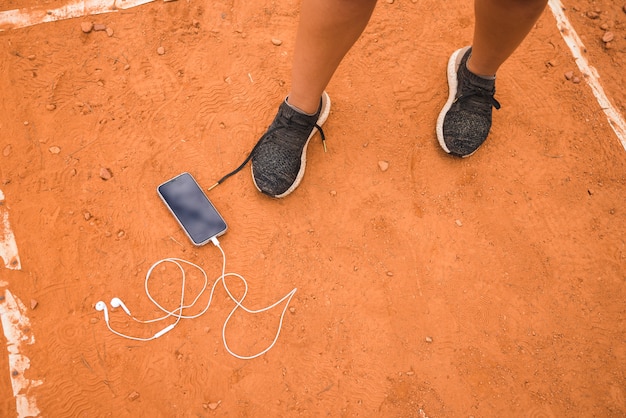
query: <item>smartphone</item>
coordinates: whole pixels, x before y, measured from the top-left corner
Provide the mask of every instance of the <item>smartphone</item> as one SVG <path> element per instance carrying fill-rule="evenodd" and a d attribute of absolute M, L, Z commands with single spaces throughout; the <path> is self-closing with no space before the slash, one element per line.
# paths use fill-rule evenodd
<path fill-rule="evenodd" d="M 185 172 L 165 182 L 157 187 L 157 192 L 165 204 L 183 229 L 194 245 L 199 246 L 206 244 L 211 238 L 220 236 L 226 232 L 227 224 L 195 180 L 189 173 Z"/>

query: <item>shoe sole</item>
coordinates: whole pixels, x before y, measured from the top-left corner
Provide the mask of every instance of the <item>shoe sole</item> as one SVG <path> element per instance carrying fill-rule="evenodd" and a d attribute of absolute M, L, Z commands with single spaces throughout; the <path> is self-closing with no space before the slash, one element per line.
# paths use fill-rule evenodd
<path fill-rule="evenodd" d="M 293 184 L 282 194 L 273 196 L 275 198 L 282 198 L 292 193 L 299 185 L 304 175 L 306 164 L 306 153 L 309 142 L 313 136 L 317 133 L 318 129 L 314 127 L 305 144 L 302 152 L 300 169 Z M 321 127 L 327 119 L 330 112 L 331 102 L 328 94 L 324 91 L 321 98 L 321 107 L 319 116 L 316 124 Z M 263 193 L 256 183 L 254 178 L 254 174 L 252 174 L 253 183 L 259 192 Z"/>
<path fill-rule="evenodd" d="M 455 100 L 458 89 L 458 78 L 457 74 L 460 62 L 470 46 L 468 46 L 457 50 L 450 56 L 447 67 L 447 76 L 449 92 L 448 99 L 438 117 L 436 127 L 436 133 L 439 144 L 444 151 L 449 154 L 451 153 L 445 143 L 443 131 L 443 125 L 445 117 Z M 473 154 L 473 152 L 470 154 L 464 155 L 463 158 L 467 157 Z"/>

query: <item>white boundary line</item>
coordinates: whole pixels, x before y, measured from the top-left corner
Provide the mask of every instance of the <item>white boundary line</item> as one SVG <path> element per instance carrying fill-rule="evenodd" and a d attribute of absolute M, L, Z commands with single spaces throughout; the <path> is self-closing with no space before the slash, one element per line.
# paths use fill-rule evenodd
<path fill-rule="evenodd" d="M 0 281 L 0 323 L 7 342 L 8 358 L 13 395 L 16 400 L 16 407 L 18 418 L 33 417 L 39 416 L 40 412 L 37 407 L 35 397 L 29 394 L 30 389 L 43 384 L 40 380 L 35 381 L 26 378 L 25 373 L 30 367 L 30 359 L 19 352 L 23 343 L 30 345 L 36 341 L 32 332 L 25 333 L 24 329 L 30 329 L 30 321 L 25 314 L 26 310 L 24 304 L 9 291 L 7 282 Z M 14 234 L 10 227 L 4 194 L 0 189 L 0 257 L 5 261 L 5 268 L 15 270 L 22 270 Z"/>
<path fill-rule="evenodd" d="M 578 68 L 584 76 L 599 104 L 606 116 L 610 125 L 626 151 L 626 123 L 620 113 L 611 103 L 604 91 L 599 81 L 600 76 L 595 68 L 589 64 L 583 53 L 586 49 L 583 44 L 577 33 L 563 12 L 563 7 L 560 0 L 549 0 L 549 6 L 557 22 L 557 26 L 564 40 L 570 49 L 576 61 Z"/>
<path fill-rule="evenodd" d="M 52 9 L 48 9 L 40 7 L 33 7 L 4 11 L 0 12 L 0 32 L 12 29 L 16 29 L 31 26 L 42 23 L 51 22 L 90 15 L 115 12 L 120 9 L 126 9 L 155 1 L 153 0 L 71 0 L 70 2 L 60 7 Z"/>

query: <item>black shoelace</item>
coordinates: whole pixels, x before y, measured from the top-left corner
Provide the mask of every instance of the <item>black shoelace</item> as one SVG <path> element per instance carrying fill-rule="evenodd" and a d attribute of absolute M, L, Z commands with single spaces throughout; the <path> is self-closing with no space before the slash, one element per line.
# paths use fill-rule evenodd
<path fill-rule="evenodd" d="M 214 184 L 207 189 L 209 191 L 221 184 L 227 179 L 232 176 L 236 174 L 244 168 L 252 158 L 259 145 L 264 139 L 280 129 L 286 129 L 289 127 L 286 125 L 281 125 L 267 131 L 255 145 L 248 156 L 246 158 L 237 168 L 225 175 Z M 320 134 L 322 142 L 324 148 L 324 152 L 327 152 L 325 135 L 321 127 L 316 123 L 313 127 L 317 128 Z"/>

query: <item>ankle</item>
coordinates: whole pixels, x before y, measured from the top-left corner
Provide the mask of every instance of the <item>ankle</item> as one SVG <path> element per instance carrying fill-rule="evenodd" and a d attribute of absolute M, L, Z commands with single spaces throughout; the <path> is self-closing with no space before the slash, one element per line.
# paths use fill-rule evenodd
<path fill-rule="evenodd" d="M 494 70 L 494 72 L 488 71 L 479 71 L 481 70 L 480 66 L 479 68 L 474 67 L 472 60 L 472 56 L 471 53 L 467 60 L 465 65 L 467 70 L 473 74 L 481 78 L 489 80 L 496 80 L 496 75 Z"/>
<path fill-rule="evenodd" d="M 320 105 L 319 99 L 311 101 L 298 100 L 298 98 L 293 96 L 293 94 L 289 94 L 285 99 L 285 103 L 290 107 L 298 112 L 309 116 L 313 116 L 318 112 Z"/>

